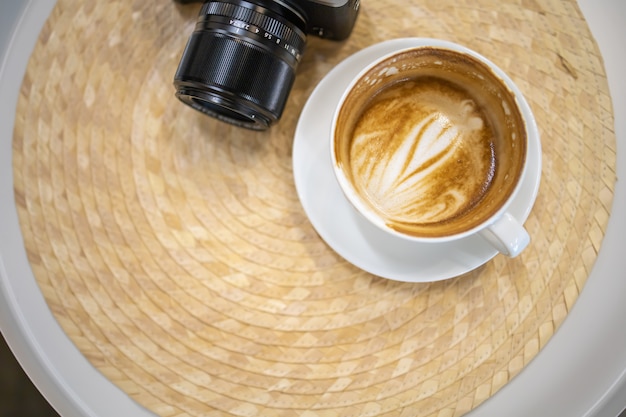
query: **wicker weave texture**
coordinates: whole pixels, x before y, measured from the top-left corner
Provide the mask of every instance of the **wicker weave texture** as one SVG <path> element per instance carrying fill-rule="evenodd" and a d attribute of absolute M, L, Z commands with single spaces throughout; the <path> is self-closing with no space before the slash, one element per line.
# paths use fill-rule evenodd
<path fill-rule="evenodd" d="M 50 309 L 76 346 L 98 370 L 135 400 L 159 416 L 460 416 L 479 405 L 519 373 L 550 339 L 580 294 L 598 253 L 610 213 L 615 179 L 615 141 L 611 103 L 600 54 L 575 1 L 364 0 L 355 31 L 348 41 L 337 43 L 311 37 L 283 118 L 270 132 L 251 132 L 218 122 L 182 105 L 173 96 L 172 78 L 200 6 L 180 6 L 168 0 L 85 2 L 60 0 L 42 31 L 27 68 L 18 103 L 13 146 L 15 193 L 24 241 L 32 269 Z M 386 39 L 411 36 L 434 37 L 464 44 L 491 59 L 514 79 L 533 108 L 542 137 L 543 173 L 539 196 L 526 226 L 533 240 L 519 258 L 496 257 L 482 268 L 457 278 L 430 284 L 401 283 L 374 277 L 346 263 L 319 238 L 305 216 L 296 195 L 291 168 L 291 149 L 297 117 L 313 88 L 334 65 L 358 50 Z"/>

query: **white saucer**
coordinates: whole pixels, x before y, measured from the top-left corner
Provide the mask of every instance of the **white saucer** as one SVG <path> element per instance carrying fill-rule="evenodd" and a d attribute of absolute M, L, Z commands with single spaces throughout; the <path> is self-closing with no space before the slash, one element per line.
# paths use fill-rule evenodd
<path fill-rule="evenodd" d="M 347 261 L 360 268 L 375 275 L 393 280 L 411 282 L 430 282 L 451 278 L 468 272 L 482 265 L 494 257 L 498 252 L 478 235 L 452 242 L 432 244 L 412 242 L 386 234 L 362 218 L 345 198 L 334 176 L 330 159 L 329 140 L 331 120 L 336 106 L 342 93 L 354 76 L 372 61 L 395 50 L 422 45 L 426 40 L 414 38 L 392 40 L 373 45 L 356 53 L 342 62 L 329 72 L 312 93 L 303 110 L 296 129 L 293 150 L 293 170 L 297 192 L 307 216 L 318 233 L 329 246 Z M 510 209 L 511 214 L 522 222 L 526 220 L 534 203 L 539 187 L 541 172 L 541 150 L 538 137 L 529 143 L 529 165 L 525 179 Z"/>

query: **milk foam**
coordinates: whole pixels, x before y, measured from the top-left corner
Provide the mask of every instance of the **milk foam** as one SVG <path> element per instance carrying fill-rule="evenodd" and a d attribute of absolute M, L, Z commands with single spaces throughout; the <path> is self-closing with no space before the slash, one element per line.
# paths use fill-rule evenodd
<path fill-rule="evenodd" d="M 489 185 L 495 168 L 490 128 L 479 108 L 464 92 L 444 82 L 429 79 L 422 82 L 405 82 L 385 91 L 371 103 L 357 124 L 350 152 L 350 165 L 356 186 L 376 210 L 390 222 L 407 223 L 424 223 L 443 222 L 460 214 L 481 199 Z"/>

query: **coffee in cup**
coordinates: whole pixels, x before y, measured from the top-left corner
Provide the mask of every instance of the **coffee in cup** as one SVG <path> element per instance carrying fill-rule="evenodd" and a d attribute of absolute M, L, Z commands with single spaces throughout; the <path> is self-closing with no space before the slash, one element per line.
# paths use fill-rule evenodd
<path fill-rule="evenodd" d="M 523 178 L 527 161 L 528 118 L 519 107 L 528 105 L 509 77 L 482 56 L 461 46 L 448 42 L 432 40 L 431 44 L 397 51 L 372 63 L 352 81 L 339 103 L 332 122 L 331 147 L 332 161 L 337 179 L 345 195 L 355 208 L 371 222 L 388 232 L 407 239 L 431 242 L 448 241 L 479 233 L 501 252 L 514 257 L 530 242 L 527 232 L 507 211 Z"/>

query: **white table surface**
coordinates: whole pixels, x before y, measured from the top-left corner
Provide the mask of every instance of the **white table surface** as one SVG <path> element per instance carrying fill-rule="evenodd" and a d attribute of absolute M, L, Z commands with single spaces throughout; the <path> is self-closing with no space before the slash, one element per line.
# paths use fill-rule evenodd
<path fill-rule="evenodd" d="M 626 0 L 578 0 L 603 54 L 614 106 L 618 152 L 616 189 L 612 214 L 599 256 L 585 287 L 565 321 L 537 357 L 516 377 L 488 400 L 467 415 L 470 417 L 523 417 L 532 416 L 613 417 L 626 407 L 626 250 L 623 242 L 626 232 L 626 184 L 626 175 Z M 11 164 L 11 145 L 16 102 L 23 73 L 40 29 L 53 6 L 55 0 L 0 0 L 0 329 L 19 362 L 41 392 L 62 416 L 121 416 L 148 417 L 154 415 L 133 401 L 92 367 L 67 337 L 52 316 L 31 272 L 23 246 L 13 196 L 13 182 Z"/>

